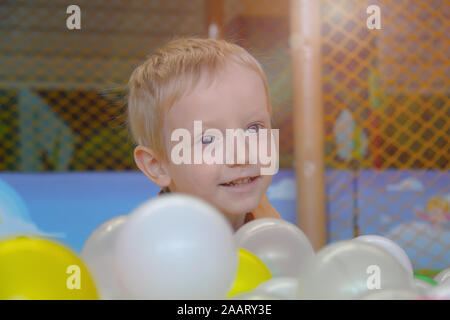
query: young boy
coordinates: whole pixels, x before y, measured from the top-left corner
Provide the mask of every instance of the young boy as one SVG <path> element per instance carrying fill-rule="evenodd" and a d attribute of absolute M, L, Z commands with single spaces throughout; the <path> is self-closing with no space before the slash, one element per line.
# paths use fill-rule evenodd
<path fill-rule="evenodd" d="M 129 80 L 128 113 L 128 121 L 133 136 L 137 144 L 134 153 L 134 159 L 139 169 L 156 184 L 163 188 L 160 193 L 179 192 L 194 195 L 212 204 L 224 214 L 235 230 L 250 220 L 267 217 L 281 218 L 278 213 L 269 202 L 265 193 L 272 179 L 272 175 L 261 175 L 261 162 L 253 163 L 248 161 L 244 163 L 237 161 L 208 164 L 193 161 L 189 163 L 175 163 L 171 157 L 175 143 L 172 138 L 174 130 L 183 129 L 195 134 L 194 123 L 201 121 L 203 132 L 193 138 L 192 147 L 204 149 L 220 140 L 219 135 L 207 134 L 213 132 L 224 132 L 228 129 L 241 129 L 246 132 L 256 133 L 261 129 L 271 129 L 271 110 L 268 86 L 264 72 L 258 62 L 243 48 L 223 40 L 189 38 L 171 41 L 151 55 L 144 63 L 135 69 Z M 217 131 L 204 131 L 211 128 Z"/>

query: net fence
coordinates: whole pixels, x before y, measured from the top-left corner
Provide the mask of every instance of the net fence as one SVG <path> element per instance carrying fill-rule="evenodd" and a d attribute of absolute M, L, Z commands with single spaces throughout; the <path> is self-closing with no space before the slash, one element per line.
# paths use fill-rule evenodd
<path fill-rule="evenodd" d="M 323 101 L 324 107 L 326 183 L 328 226 L 328 241 L 346 239 L 362 234 L 376 233 L 390 237 L 406 249 L 415 266 L 424 269 L 438 269 L 450 266 L 450 160 L 449 138 L 450 134 L 450 51 L 448 35 L 450 28 L 450 0 L 411 1 L 407 0 L 321 0 L 322 19 L 321 24 Z M 76 1 L 81 10 L 81 30 L 69 30 L 66 26 L 68 1 L 16 0 L 0 2 L 0 171 L 22 171 L 136 170 L 132 156 L 133 144 L 124 123 L 125 98 L 124 87 L 133 69 L 153 50 L 174 37 L 187 36 L 207 37 L 205 2 L 201 0 L 183 1 L 119 1 Z M 292 116 L 292 72 L 289 45 L 289 1 L 252 1 L 224 0 L 224 34 L 249 50 L 263 65 L 269 81 L 273 112 L 273 126 L 280 129 L 280 168 L 292 168 L 294 150 Z M 381 29 L 369 30 L 366 24 L 369 4 L 380 7 Z"/>

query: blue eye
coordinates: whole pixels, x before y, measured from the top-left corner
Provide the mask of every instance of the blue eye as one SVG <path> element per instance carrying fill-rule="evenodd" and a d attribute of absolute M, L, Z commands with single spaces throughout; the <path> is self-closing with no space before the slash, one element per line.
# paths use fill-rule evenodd
<path fill-rule="evenodd" d="M 208 135 L 206 136 L 202 136 L 202 144 L 208 144 L 212 143 L 215 139 L 215 137 L 213 136 Z"/>
<path fill-rule="evenodd" d="M 250 126 L 246 129 L 248 130 L 252 133 L 257 133 L 261 127 L 261 125 L 259 124 L 255 124 Z"/>

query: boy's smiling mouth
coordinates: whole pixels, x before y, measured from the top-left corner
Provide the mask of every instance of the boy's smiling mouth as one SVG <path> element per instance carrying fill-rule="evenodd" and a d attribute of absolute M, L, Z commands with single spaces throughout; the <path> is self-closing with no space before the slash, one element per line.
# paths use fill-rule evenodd
<path fill-rule="evenodd" d="M 253 185 L 255 180 L 256 180 L 261 176 L 245 176 L 247 177 L 243 177 L 232 180 L 229 182 L 220 184 L 220 186 L 236 188 L 238 187 L 251 186 Z"/>

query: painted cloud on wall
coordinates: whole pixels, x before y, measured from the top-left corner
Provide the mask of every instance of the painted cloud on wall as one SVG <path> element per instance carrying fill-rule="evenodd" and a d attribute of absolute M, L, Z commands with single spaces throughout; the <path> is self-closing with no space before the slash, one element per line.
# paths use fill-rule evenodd
<path fill-rule="evenodd" d="M 386 185 L 386 189 L 388 191 L 408 191 L 421 192 L 425 190 L 423 183 L 418 179 L 413 177 L 411 178 L 407 178 L 398 182 Z"/>
<path fill-rule="evenodd" d="M 291 178 L 285 178 L 278 182 L 278 183 L 270 185 L 270 186 L 267 191 L 268 197 L 269 199 L 274 200 L 295 200 L 296 196 L 296 184 L 295 179 Z"/>
<path fill-rule="evenodd" d="M 18 193 L 8 184 L 0 179 L 0 238 L 22 235 L 30 235 L 46 237 L 56 237 L 58 238 L 65 237 L 65 233 L 49 233 L 39 230 L 30 217 L 28 210 L 24 202 Z"/>

